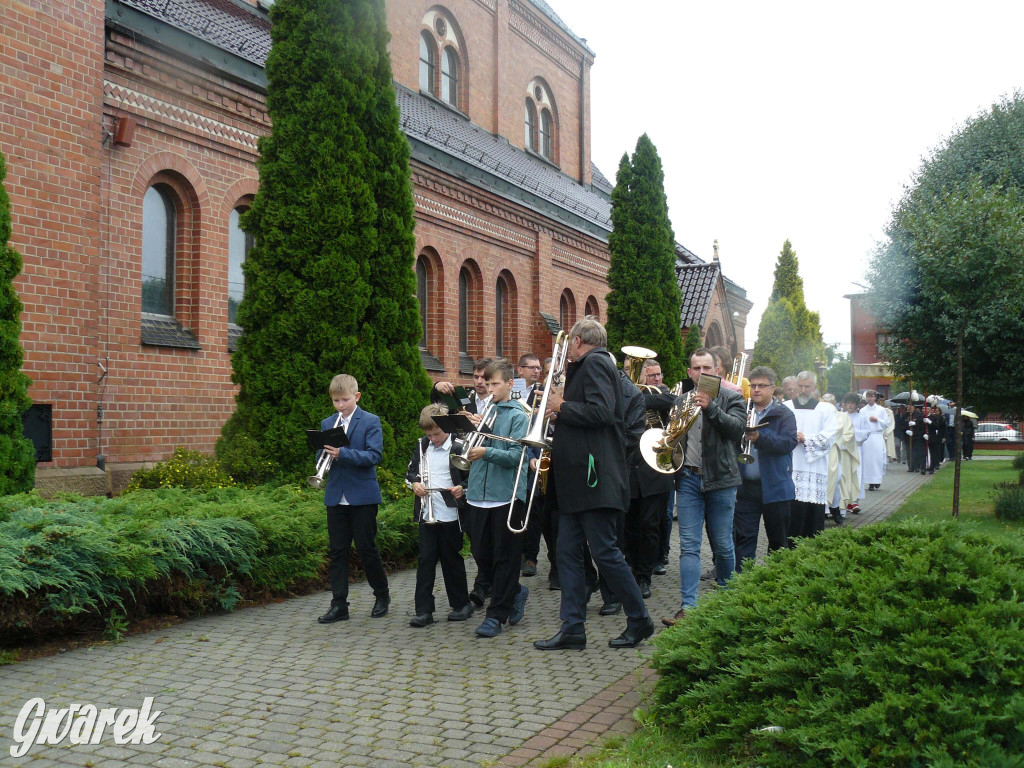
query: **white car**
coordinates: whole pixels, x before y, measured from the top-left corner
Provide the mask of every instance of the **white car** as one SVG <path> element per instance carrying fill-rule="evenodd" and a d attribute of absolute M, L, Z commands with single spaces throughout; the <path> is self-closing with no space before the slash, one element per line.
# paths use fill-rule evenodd
<path fill-rule="evenodd" d="M 1022 437 L 1022 433 L 1014 428 L 1012 424 L 1008 424 L 1004 422 L 985 422 L 978 424 L 976 429 L 974 438 L 976 442 L 1017 441 L 1021 441 Z"/>

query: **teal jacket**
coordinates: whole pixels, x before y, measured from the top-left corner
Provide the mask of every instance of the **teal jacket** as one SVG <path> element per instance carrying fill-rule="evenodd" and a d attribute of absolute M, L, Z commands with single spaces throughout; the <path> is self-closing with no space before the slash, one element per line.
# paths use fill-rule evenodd
<path fill-rule="evenodd" d="M 466 497 L 470 501 L 511 501 L 516 472 L 523 449 L 521 445 L 501 441 L 485 439 L 482 444 L 486 448 L 484 457 L 471 465 Z M 527 433 L 530 420 L 521 404 L 514 399 L 496 404 L 497 416 L 490 431 L 496 435 L 520 438 Z M 521 502 L 526 500 L 528 459 L 523 461 L 519 485 L 516 496 Z"/>

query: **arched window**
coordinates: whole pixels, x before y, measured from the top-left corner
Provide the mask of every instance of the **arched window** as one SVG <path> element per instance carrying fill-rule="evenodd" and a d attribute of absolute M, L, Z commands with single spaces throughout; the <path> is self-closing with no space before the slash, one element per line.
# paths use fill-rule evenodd
<path fill-rule="evenodd" d="M 419 53 L 419 87 L 423 91 L 434 94 L 435 90 L 436 51 L 434 39 L 427 31 L 423 31 L 420 36 Z"/>
<path fill-rule="evenodd" d="M 142 312 L 174 317 L 175 237 L 177 223 L 176 208 L 166 185 L 158 184 L 148 187 L 143 199 L 142 266 Z"/>
<path fill-rule="evenodd" d="M 442 100 L 454 107 L 458 108 L 459 59 L 455 49 L 449 46 L 444 49 L 442 57 Z"/>
<path fill-rule="evenodd" d="M 459 353 L 469 355 L 469 294 L 470 276 L 468 270 L 464 267 L 460 270 L 459 279 L 458 331 L 459 337 Z"/>
<path fill-rule="evenodd" d="M 232 210 L 229 217 L 229 259 L 228 282 L 228 321 L 232 324 L 236 324 L 237 310 L 244 293 L 244 276 L 242 266 L 254 244 L 252 235 L 243 231 L 239 226 L 240 216 L 247 210 L 247 206 L 241 205 Z"/>
<path fill-rule="evenodd" d="M 419 304 L 419 312 L 421 323 L 421 334 L 419 345 L 422 349 L 427 349 L 428 327 L 428 303 L 429 299 L 428 288 L 428 274 L 427 265 L 425 260 L 422 256 L 417 259 L 416 265 L 417 287 L 417 297 Z"/>
<path fill-rule="evenodd" d="M 550 111 L 547 109 L 542 109 L 539 130 L 538 150 L 545 158 L 552 159 L 552 120 Z"/>
<path fill-rule="evenodd" d="M 531 98 L 525 99 L 525 125 L 524 146 L 529 149 L 535 149 L 537 115 L 535 106 Z"/>
<path fill-rule="evenodd" d="M 586 302 L 586 309 L 585 314 L 593 317 L 599 320 L 600 318 L 599 311 L 599 305 L 597 299 L 593 296 L 589 296 Z"/>
<path fill-rule="evenodd" d="M 559 303 L 559 321 L 562 329 L 568 332 L 576 321 L 576 308 L 575 301 L 570 291 L 567 289 L 562 292 Z"/>
<path fill-rule="evenodd" d="M 495 333 L 495 352 L 497 357 L 505 357 L 505 323 L 506 319 L 509 315 L 508 311 L 508 291 L 504 280 L 500 276 L 496 284 Z"/>

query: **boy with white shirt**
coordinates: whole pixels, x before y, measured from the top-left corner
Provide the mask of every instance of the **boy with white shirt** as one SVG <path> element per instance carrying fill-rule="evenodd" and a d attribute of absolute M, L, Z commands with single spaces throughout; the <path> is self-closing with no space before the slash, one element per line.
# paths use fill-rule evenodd
<path fill-rule="evenodd" d="M 419 425 L 425 434 L 414 449 L 405 480 L 416 496 L 414 504 L 414 518 L 419 524 L 419 552 L 415 594 L 415 614 L 410 621 L 411 627 L 424 627 L 433 623 L 434 601 L 433 592 L 437 564 L 439 560 L 451 612 L 448 621 L 463 621 L 472 616 L 474 609 L 469 596 L 465 564 L 461 552 L 463 541 L 459 511 L 465 506 L 465 489 L 469 474 L 450 464 L 451 437 L 437 426 L 432 417 L 447 415 L 447 408 L 441 404 L 430 404 L 421 411 Z M 434 522 L 426 522 L 424 512 L 429 506 Z M 427 488 L 446 490 L 429 492 Z M 426 460 L 426 467 L 422 466 L 421 457 Z"/>

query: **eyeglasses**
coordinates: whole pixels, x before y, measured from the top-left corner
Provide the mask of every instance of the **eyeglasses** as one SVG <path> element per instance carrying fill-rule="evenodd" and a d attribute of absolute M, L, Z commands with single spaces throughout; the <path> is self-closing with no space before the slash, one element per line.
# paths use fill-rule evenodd
<path fill-rule="evenodd" d="M 537 366 L 522 366 L 523 368 L 533 370 L 540 370 L 543 368 L 539 365 L 535 365 Z"/>
<path fill-rule="evenodd" d="M 649 373 L 647 374 L 648 378 L 662 378 L 663 374 L 660 372 L 656 372 L 658 373 Z"/>
<path fill-rule="evenodd" d="M 759 389 L 774 388 L 774 386 L 770 384 L 760 384 L 752 383 L 749 385 L 751 389 Z"/>

